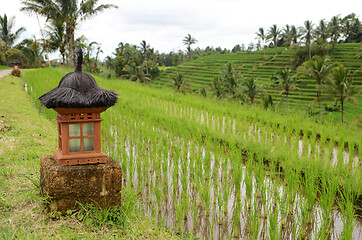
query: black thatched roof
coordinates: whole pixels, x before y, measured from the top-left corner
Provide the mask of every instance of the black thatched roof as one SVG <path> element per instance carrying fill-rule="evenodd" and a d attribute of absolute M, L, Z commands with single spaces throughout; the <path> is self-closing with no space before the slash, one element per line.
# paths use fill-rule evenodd
<path fill-rule="evenodd" d="M 85 108 L 104 107 L 108 107 L 112 106 L 116 103 L 117 99 L 117 94 L 111 91 L 103 89 L 98 87 L 94 79 L 90 74 L 82 72 L 82 66 L 83 58 L 82 51 L 80 48 L 77 53 L 78 57 L 77 64 L 75 72 L 71 72 L 65 75 L 61 80 L 58 86 L 52 90 L 38 98 L 40 101 L 46 108 Z"/>

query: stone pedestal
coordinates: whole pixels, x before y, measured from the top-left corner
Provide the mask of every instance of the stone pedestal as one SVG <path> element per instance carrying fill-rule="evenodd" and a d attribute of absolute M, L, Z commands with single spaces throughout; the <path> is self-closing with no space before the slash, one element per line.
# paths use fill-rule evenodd
<path fill-rule="evenodd" d="M 121 205 L 121 200 L 122 174 L 121 167 L 110 157 L 107 158 L 107 163 L 101 164 L 66 166 L 59 166 L 53 156 L 43 156 L 41 160 L 40 179 L 41 195 L 49 197 L 49 201 L 47 204 L 48 209 L 52 211 L 56 210 L 64 213 L 68 210 L 75 210 L 79 208 L 78 202 L 85 203 L 93 203 L 93 205 L 99 205 L 100 207 Z"/>

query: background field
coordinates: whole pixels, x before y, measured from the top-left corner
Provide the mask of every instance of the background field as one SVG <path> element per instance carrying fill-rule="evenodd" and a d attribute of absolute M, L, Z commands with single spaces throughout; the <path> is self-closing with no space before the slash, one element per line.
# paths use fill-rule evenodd
<path fill-rule="evenodd" d="M 208 86 L 210 81 L 213 77 L 218 76 L 227 63 L 232 63 L 236 71 L 241 73 L 245 77 L 253 76 L 258 78 L 260 84 L 263 84 L 266 90 L 266 94 L 270 94 L 276 103 L 280 108 L 282 112 L 285 108 L 285 96 L 279 94 L 281 89 L 269 86 L 273 83 L 270 78 L 277 70 L 286 67 L 292 67 L 293 56 L 295 51 L 294 49 L 280 47 L 278 48 L 266 48 L 266 60 L 264 60 L 264 54 L 263 50 L 248 52 L 221 54 L 214 54 L 199 58 L 191 62 L 187 62 L 176 67 L 168 68 L 161 73 L 160 77 L 154 80 L 154 84 L 167 85 L 175 75 L 177 73 L 183 73 L 188 81 L 191 89 L 196 90 Z M 353 72 L 355 72 L 354 81 L 354 85 L 362 85 L 362 59 L 357 59 L 357 55 L 360 51 L 360 43 L 344 43 L 342 44 L 336 44 L 330 51 L 329 56 L 333 62 L 338 62 L 342 64 Z M 317 105 L 313 106 L 313 101 L 316 97 L 316 92 L 315 81 L 307 79 L 301 79 L 305 84 L 300 87 L 300 91 L 293 91 L 289 97 L 289 103 L 292 109 L 306 111 L 308 108 L 317 113 Z M 356 124 L 361 124 L 362 108 L 361 102 L 362 97 L 358 95 L 359 105 L 347 104 L 345 111 L 347 119 L 355 119 Z M 335 101 L 328 101 L 323 103 L 323 106 L 332 107 Z M 341 120 L 332 114 L 331 120 Z M 324 111 L 324 114 L 331 115 L 329 112 Z M 294 68 L 293 73 L 297 72 Z"/>

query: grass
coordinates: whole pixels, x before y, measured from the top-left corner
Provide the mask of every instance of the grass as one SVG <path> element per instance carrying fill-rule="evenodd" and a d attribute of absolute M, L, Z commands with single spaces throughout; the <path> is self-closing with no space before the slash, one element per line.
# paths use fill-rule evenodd
<path fill-rule="evenodd" d="M 39 178 L 40 158 L 44 155 L 51 155 L 57 144 L 56 141 L 57 137 L 55 121 L 47 119 L 34 105 L 38 104 L 24 91 L 23 79 L 10 76 L 0 80 L 0 214 L 0 239 L 48 239 L 52 238 L 61 239 L 144 239 L 176 239 L 166 230 L 156 225 L 154 221 L 129 207 L 134 214 L 129 214 L 128 225 L 122 225 L 119 220 L 120 214 L 116 209 L 108 209 L 101 211 L 93 207 L 85 206 L 83 211 L 62 216 L 56 213 L 51 214 L 44 212 L 43 202 L 47 200 L 39 196 Z M 131 204 L 131 201 L 124 201 L 124 204 Z M 79 214 L 84 215 L 82 219 Z"/>
<path fill-rule="evenodd" d="M 9 66 L 0 65 L 0 70 L 4 70 L 11 69 L 13 68 L 7 67 Z"/>

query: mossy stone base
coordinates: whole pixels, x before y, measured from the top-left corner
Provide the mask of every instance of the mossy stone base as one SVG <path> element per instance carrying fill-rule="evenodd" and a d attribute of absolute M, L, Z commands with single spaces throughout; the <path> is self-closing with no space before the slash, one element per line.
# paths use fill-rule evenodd
<path fill-rule="evenodd" d="M 48 196 L 49 198 L 47 205 L 48 210 L 53 211 L 60 211 L 65 214 L 67 210 L 76 210 L 80 208 L 78 202 L 87 204 L 92 203 L 101 207 L 121 205 L 121 200 L 122 174 L 121 167 L 110 157 L 107 158 L 107 163 L 101 164 L 66 166 L 59 166 L 53 156 L 44 156 L 41 158 L 40 179 L 41 196 Z"/>

